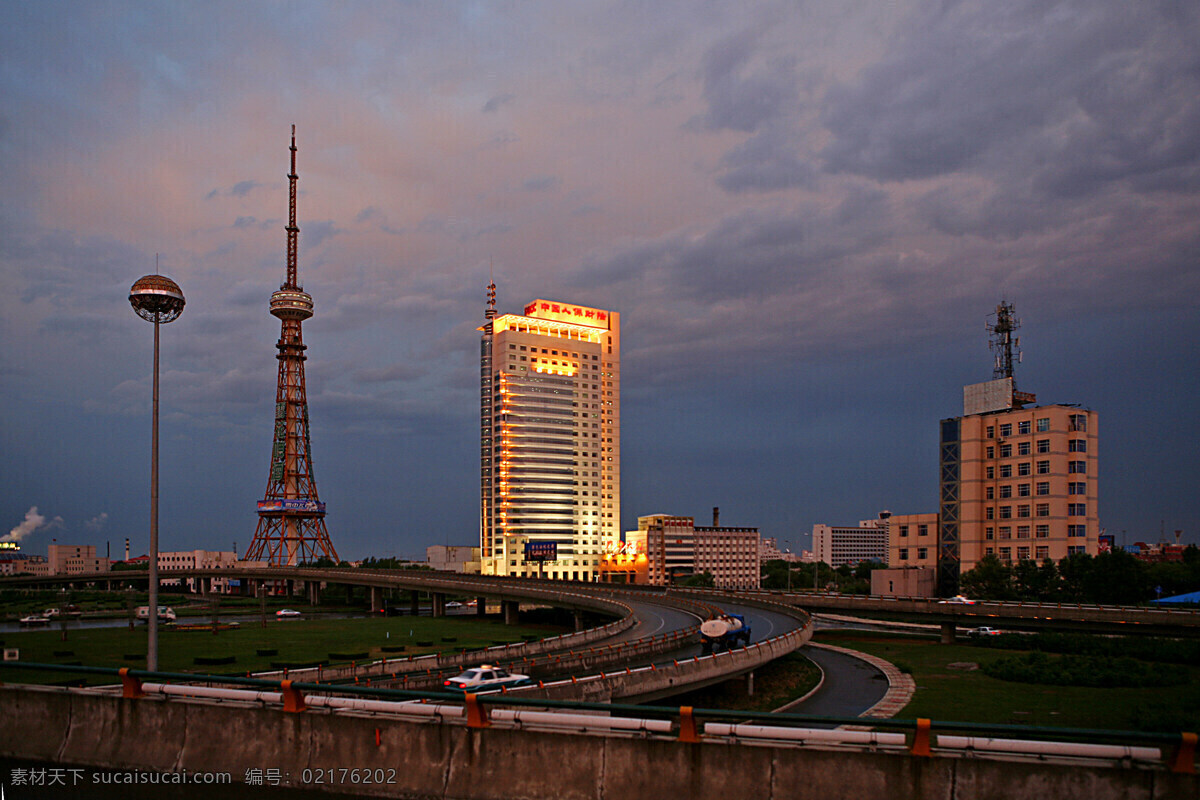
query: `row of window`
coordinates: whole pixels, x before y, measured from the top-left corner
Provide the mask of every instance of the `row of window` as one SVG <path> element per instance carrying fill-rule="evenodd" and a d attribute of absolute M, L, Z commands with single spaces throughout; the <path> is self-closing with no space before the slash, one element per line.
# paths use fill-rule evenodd
<path fill-rule="evenodd" d="M 1016 443 L 1015 455 L 1020 456 L 1027 456 L 1032 454 L 1035 445 L 1037 454 L 1051 454 L 1051 444 L 1049 439 L 1042 439 L 1035 442 L 1025 441 Z M 985 447 L 985 458 L 990 459 L 996 458 L 998 453 L 1000 458 L 1011 458 L 1014 454 L 1014 445 L 1010 443 L 1002 443 L 998 447 L 991 445 Z M 1068 452 L 1087 453 L 1087 441 L 1083 439 L 1070 439 L 1068 443 Z"/>
<path fill-rule="evenodd" d="M 917 552 L 917 560 L 923 560 L 928 558 L 928 548 L 924 547 L 916 548 Z M 903 561 L 907 560 L 909 557 L 909 548 L 899 548 L 899 559 Z"/>
<path fill-rule="evenodd" d="M 1014 516 L 1014 507 L 1005 505 L 997 508 L 991 506 L 985 507 L 985 519 L 989 520 L 996 519 L 1008 519 Z M 1067 516 L 1087 516 L 1086 503 L 1068 503 Z M 1050 516 L 1050 503 L 1039 503 L 1034 506 L 1036 516 L 1041 517 Z M 1016 517 L 1030 517 L 1031 505 L 1023 504 L 1015 507 Z"/>
<path fill-rule="evenodd" d="M 929 532 L 927 524 L 917 524 L 917 536 L 926 536 Z M 909 524 L 902 524 L 898 526 L 899 536 L 902 537 L 907 537 L 909 533 Z"/>
<path fill-rule="evenodd" d="M 1013 529 L 1008 526 L 1001 526 L 997 529 L 992 527 L 986 527 L 984 537 L 988 542 L 998 538 L 1002 540 L 1013 538 Z M 1080 524 L 1068 524 L 1067 529 L 1067 537 L 1083 537 L 1087 535 L 1086 525 Z M 1032 529 L 1036 539 L 1049 538 L 1049 525 L 1039 524 Z M 1016 539 L 1030 539 L 1031 528 L 1027 525 L 1021 525 L 1016 527 Z"/>
<path fill-rule="evenodd" d="M 1051 463 L 1047 460 L 1036 462 L 1036 465 L 1026 462 L 1021 462 L 1016 465 L 1016 476 L 1021 477 L 1028 476 L 1034 473 L 1039 474 L 1051 474 Z M 989 480 L 996 479 L 997 475 L 1001 478 L 1010 478 L 1014 476 L 1013 464 L 1001 464 L 998 469 L 994 466 L 985 466 L 985 477 Z M 1087 474 L 1087 461 L 1069 461 L 1067 473 L 1074 474 Z"/>
<path fill-rule="evenodd" d="M 1075 432 L 1087 432 L 1087 414 L 1071 414 L 1068 419 L 1069 430 Z M 1032 433 L 1030 420 L 1016 422 L 1016 431 L 1018 435 L 1026 435 Z M 1036 432 L 1050 432 L 1050 418 L 1044 417 L 1036 420 Z M 999 428 L 999 435 L 1003 438 L 1013 435 L 1014 423 L 1000 423 Z M 996 426 L 986 426 L 986 438 L 995 438 Z"/>

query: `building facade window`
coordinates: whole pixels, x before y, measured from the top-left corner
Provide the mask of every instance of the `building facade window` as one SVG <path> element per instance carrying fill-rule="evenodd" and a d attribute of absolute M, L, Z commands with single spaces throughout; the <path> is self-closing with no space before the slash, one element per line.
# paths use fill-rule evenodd
<path fill-rule="evenodd" d="M 1017 539 L 1026 539 L 1030 538 L 1030 526 L 1026 525 L 1022 525 L 1017 527 Z"/>
<path fill-rule="evenodd" d="M 928 548 L 922 547 L 918 549 L 917 557 L 918 555 L 918 560 L 923 560 L 927 559 L 928 555 Z"/>
<path fill-rule="evenodd" d="M 999 509 L 999 515 L 1000 519 L 1008 519 L 1012 517 L 1012 506 L 1001 506 Z"/>
<path fill-rule="evenodd" d="M 1000 444 L 1000 458 L 1008 458 L 1012 456 L 1013 450 L 1012 445 L 1008 443 Z"/>
<path fill-rule="evenodd" d="M 1037 441 L 1037 453 L 1042 454 L 1047 454 L 1051 452 L 1050 439 L 1041 439 Z"/>
<path fill-rule="evenodd" d="M 1036 538 L 1049 538 L 1049 525 L 1045 524 L 1039 524 L 1035 526 L 1035 532 Z"/>
<path fill-rule="evenodd" d="M 1068 503 L 1068 516 L 1086 516 L 1086 503 Z"/>
<path fill-rule="evenodd" d="M 1000 489 L 999 496 L 1003 499 L 1012 497 L 1012 486 L 1007 484 L 999 487 Z"/>
<path fill-rule="evenodd" d="M 908 524 L 901 524 L 898 529 L 898 535 L 901 537 L 908 537 Z"/>
<path fill-rule="evenodd" d="M 1069 430 L 1077 432 L 1087 432 L 1087 416 L 1083 414 L 1071 414 L 1069 421 Z"/>
<path fill-rule="evenodd" d="M 1086 495 L 1086 482 L 1068 482 L 1068 495 Z"/>
<path fill-rule="evenodd" d="M 1040 503 L 1036 505 L 1036 515 L 1039 517 L 1043 517 L 1050 516 L 1050 503 Z"/>
<path fill-rule="evenodd" d="M 1040 461 L 1036 462 L 1037 474 L 1049 474 L 1051 470 L 1050 469 L 1050 461 L 1046 460 L 1047 461 Z"/>
<path fill-rule="evenodd" d="M 1000 437 L 1008 437 L 1012 435 L 1012 423 L 1002 423 L 999 427 Z"/>
<path fill-rule="evenodd" d="M 903 561 L 908 559 L 908 548 L 899 548 L 899 559 Z"/>
<path fill-rule="evenodd" d="M 1001 464 L 999 474 L 1001 478 L 1008 478 L 1012 476 L 1012 464 Z"/>
<path fill-rule="evenodd" d="M 1030 515 L 1030 505 L 1019 505 L 1017 508 L 1017 516 L 1020 518 L 1028 518 Z"/>
<path fill-rule="evenodd" d="M 986 479 L 991 480 L 995 480 L 995 470 L 994 466 L 986 466 L 985 471 Z"/>
<path fill-rule="evenodd" d="M 1086 474 L 1086 461 L 1070 461 L 1068 464 L 1068 472 L 1071 474 Z"/>
<path fill-rule="evenodd" d="M 1019 435 L 1025 435 L 1031 433 L 1031 424 L 1029 420 L 1018 422 L 1017 430 Z"/>
<path fill-rule="evenodd" d="M 994 499 L 994 487 L 988 485 L 985 489 L 985 499 L 990 500 Z"/>
<path fill-rule="evenodd" d="M 1036 557 L 1038 561 L 1043 561 L 1049 558 L 1049 547 L 1046 545 L 1041 545 L 1036 547 Z"/>
<path fill-rule="evenodd" d="M 1068 451 L 1072 452 L 1087 453 L 1087 443 L 1086 439 L 1071 439 L 1068 443 Z"/>
<path fill-rule="evenodd" d="M 1036 420 L 1037 432 L 1046 432 L 1050 430 L 1050 418 L 1039 418 Z"/>
<path fill-rule="evenodd" d="M 1047 481 L 1041 481 L 1036 484 L 1036 494 L 1041 496 L 1050 494 L 1050 483 Z"/>

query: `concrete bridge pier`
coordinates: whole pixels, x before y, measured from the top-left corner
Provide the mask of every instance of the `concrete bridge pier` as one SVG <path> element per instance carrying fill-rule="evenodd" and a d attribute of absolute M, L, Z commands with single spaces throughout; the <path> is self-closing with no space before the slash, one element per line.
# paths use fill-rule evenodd
<path fill-rule="evenodd" d="M 354 587 L 351 585 L 345 585 L 346 595 L 346 604 L 349 605 L 353 604 L 354 598 Z"/>
<path fill-rule="evenodd" d="M 584 630 L 584 616 L 582 611 L 576 608 L 573 612 L 574 629 L 576 632 Z"/>
<path fill-rule="evenodd" d="M 508 625 L 519 625 L 519 601 L 508 601 L 506 600 L 501 603 L 504 621 Z"/>
<path fill-rule="evenodd" d="M 487 597 L 476 597 L 476 615 L 481 617 L 486 615 L 486 607 Z"/>
<path fill-rule="evenodd" d="M 369 587 L 369 600 L 370 610 L 373 614 L 383 610 L 382 599 L 382 588 L 378 587 Z"/>
<path fill-rule="evenodd" d="M 956 634 L 956 625 L 952 622 L 941 623 L 941 644 L 952 644 L 955 642 Z"/>
<path fill-rule="evenodd" d="M 414 589 L 410 592 L 411 597 L 410 606 L 411 615 L 415 616 L 419 615 L 419 591 Z"/>
<path fill-rule="evenodd" d="M 313 581 L 308 583 L 308 601 L 310 606 L 316 606 L 320 604 L 320 582 Z"/>
<path fill-rule="evenodd" d="M 436 618 L 445 616 L 446 596 L 444 593 L 436 593 L 431 593 L 432 616 Z"/>

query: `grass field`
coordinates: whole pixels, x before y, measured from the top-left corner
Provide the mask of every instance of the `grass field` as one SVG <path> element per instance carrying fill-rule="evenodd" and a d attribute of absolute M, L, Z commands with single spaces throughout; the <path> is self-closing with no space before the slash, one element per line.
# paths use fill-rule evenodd
<path fill-rule="evenodd" d="M 265 629 L 256 617 L 242 622 L 239 628 L 219 631 L 177 631 L 162 626 L 159 637 L 159 670 L 169 672 L 241 673 L 271 669 L 271 662 L 332 661 L 329 654 L 366 653 L 372 658 L 418 655 L 431 652 L 482 648 L 494 644 L 555 635 L 565 630 L 561 626 L 529 624 L 510 627 L 498 619 L 463 615 L 438 618 L 424 617 L 320 618 L 278 621 L 270 618 Z M 144 668 L 147 643 L 146 625 L 140 625 L 131 631 L 127 627 L 70 629 L 64 642 L 58 629 L 3 634 L 5 648 L 20 648 L 20 661 L 56 664 L 80 663 L 91 666 Z M 60 673 L 36 673 L 25 670 L 0 670 L 0 681 L 57 683 L 71 677 Z M 232 664 L 217 666 L 197 666 L 194 658 L 236 658 Z M 382 647 L 405 647 L 402 653 L 383 653 Z M 276 650 L 277 654 L 260 656 L 257 650 Z"/>
<path fill-rule="evenodd" d="M 912 701 L 897 716 L 901 718 L 925 717 L 943 720 L 1127 730 L 1165 731 L 1196 730 L 1200 720 L 1200 665 L 1176 667 L 1188 674 L 1189 682 L 1180 686 L 1159 688 L 1094 688 L 1043 685 L 1009 682 L 991 678 L 979 671 L 950 665 L 984 664 L 1018 651 L 1004 651 L 963 644 L 943 645 L 937 639 L 850 631 L 822 631 L 815 637 L 817 641 L 863 651 L 886 659 L 912 674 L 918 689 Z"/>

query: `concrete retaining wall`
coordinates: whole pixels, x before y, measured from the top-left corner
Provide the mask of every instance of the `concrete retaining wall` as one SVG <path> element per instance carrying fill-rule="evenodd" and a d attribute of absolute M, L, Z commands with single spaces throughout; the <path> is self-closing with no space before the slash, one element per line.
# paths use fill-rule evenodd
<path fill-rule="evenodd" d="M 378 796 L 478 800 L 591 800 L 598 797 L 637 800 L 676 796 L 699 800 L 728 800 L 732 797 L 807 800 L 861 800 L 867 798 L 970 800 L 1045 800 L 1134 800 L 1200 796 L 1198 776 L 1169 773 L 1161 769 L 956 757 L 917 758 L 904 753 L 738 744 L 710 741 L 690 745 L 651 736 L 554 733 L 502 728 L 468 728 L 460 722 L 406 722 L 387 717 L 316 712 L 289 714 L 275 708 L 255 709 L 228 704 L 153 699 L 125 700 L 111 695 L 11 685 L 0 687 L 0 718 L 20 723 L 0 726 L 0 755 L 63 765 L 167 771 L 227 771 L 239 782 L 250 769 L 279 768 L 294 786 L 301 786 L 306 770 L 382 770 L 393 782 L 384 784 L 338 783 L 316 787 Z"/>

